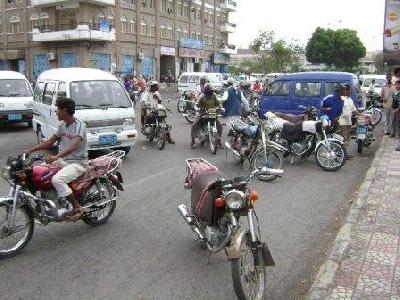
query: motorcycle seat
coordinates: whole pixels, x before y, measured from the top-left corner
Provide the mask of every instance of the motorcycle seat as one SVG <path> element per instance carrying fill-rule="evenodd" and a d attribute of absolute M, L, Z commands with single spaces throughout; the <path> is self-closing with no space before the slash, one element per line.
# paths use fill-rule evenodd
<path fill-rule="evenodd" d="M 305 120 L 307 115 L 305 114 L 294 115 L 294 114 L 276 113 L 276 117 L 277 116 L 292 123 L 295 123 L 300 122 Z"/>
<path fill-rule="evenodd" d="M 233 125 L 233 130 L 237 132 L 243 132 L 247 129 L 248 125 L 246 124 L 237 124 Z"/>

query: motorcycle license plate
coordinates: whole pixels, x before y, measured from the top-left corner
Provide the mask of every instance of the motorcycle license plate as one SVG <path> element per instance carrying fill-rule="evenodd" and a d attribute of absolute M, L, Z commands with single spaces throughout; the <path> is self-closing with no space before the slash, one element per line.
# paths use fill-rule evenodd
<path fill-rule="evenodd" d="M 20 114 L 9 114 L 8 116 L 8 120 L 11 121 L 22 120 L 22 115 Z"/>
<path fill-rule="evenodd" d="M 104 135 L 99 137 L 99 144 L 102 145 L 116 145 L 117 143 L 117 136 L 116 134 L 112 134 L 110 135 Z"/>
<path fill-rule="evenodd" d="M 364 134 L 364 136 L 367 132 L 367 128 L 365 127 L 357 127 L 356 131 L 357 135 L 360 134 Z"/>

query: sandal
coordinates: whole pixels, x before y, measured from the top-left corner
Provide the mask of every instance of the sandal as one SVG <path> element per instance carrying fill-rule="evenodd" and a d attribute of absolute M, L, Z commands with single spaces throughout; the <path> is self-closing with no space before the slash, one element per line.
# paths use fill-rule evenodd
<path fill-rule="evenodd" d="M 82 214 L 83 214 L 81 210 L 73 212 L 71 212 L 71 214 L 67 216 L 66 221 L 71 222 L 75 222 L 77 221 L 81 218 Z"/>

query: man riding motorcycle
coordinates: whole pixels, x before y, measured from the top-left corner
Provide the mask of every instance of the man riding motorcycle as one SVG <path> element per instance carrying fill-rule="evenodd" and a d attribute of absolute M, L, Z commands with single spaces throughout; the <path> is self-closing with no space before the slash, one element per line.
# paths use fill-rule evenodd
<path fill-rule="evenodd" d="M 82 214 L 82 208 L 75 198 L 68 184 L 76 179 L 83 174 L 86 170 L 88 156 L 87 149 L 87 132 L 85 124 L 74 117 L 75 109 L 75 103 L 72 99 L 59 97 L 56 103 L 57 109 L 56 113 L 58 118 L 61 122 L 56 133 L 47 140 L 29 150 L 28 154 L 38 150 L 46 150 L 50 148 L 57 142 L 59 142 L 59 153 L 56 155 L 48 155 L 45 159 L 46 163 L 59 165 L 62 169 L 53 177 L 51 181 L 54 188 L 57 192 L 59 198 L 66 198 L 72 204 L 73 209 L 66 218 L 75 222 Z"/>
<path fill-rule="evenodd" d="M 158 104 L 161 104 L 161 97 L 159 91 L 159 83 L 156 81 L 151 81 L 149 84 L 149 88 L 142 96 L 140 101 L 141 105 L 141 117 L 142 133 L 143 131 L 145 126 L 146 118 L 146 108 L 149 107 L 155 108 Z M 175 141 L 171 138 L 170 131 L 166 132 L 167 142 L 170 144 L 175 144 Z"/>
<path fill-rule="evenodd" d="M 200 109 L 207 109 L 205 110 L 214 109 L 219 109 L 224 112 L 222 105 L 215 95 L 213 87 L 210 83 L 206 83 L 204 87 L 202 96 L 200 98 L 197 103 L 197 107 Z M 191 148 L 194 149 L 196 145 L 195 139 L 196 138 L 201 127 L 202 115 L 201 111 L 197 114 L 196 118 L 191 127 Z M 216 124 L 218 137 L 218 147 L 221 149 L 225 149 L 221 142 L 221 138 L 223 129 L 222 124 L 217 120 Z"/>

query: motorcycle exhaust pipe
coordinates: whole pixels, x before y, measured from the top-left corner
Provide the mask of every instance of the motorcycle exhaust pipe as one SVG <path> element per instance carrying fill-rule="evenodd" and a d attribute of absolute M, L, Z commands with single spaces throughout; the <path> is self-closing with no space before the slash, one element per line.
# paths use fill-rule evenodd
<path fill-rule="evenodd" d="M 186 206 L 183 204 L 182 204 L 178 206 L 178 210 L 179 216 L 180 214 L 188 225 L 189 225 L 193 232 L 197 235 L 199 239 L 203 240 L 205 239 L 203 234 L 201 232 L 196 223 L 195 219 L 189 215 Z"/>
<path fill-rule="evenodd" d="M 225 145 L 226 149 L 228 149 L 234 153 L 236 155 L 240 157 L 241 157 L 241 154 L 237 151 L 231 147 L 230 143 L 226 142 L 225 141 Z"/>

